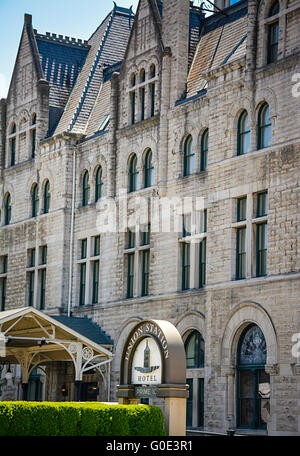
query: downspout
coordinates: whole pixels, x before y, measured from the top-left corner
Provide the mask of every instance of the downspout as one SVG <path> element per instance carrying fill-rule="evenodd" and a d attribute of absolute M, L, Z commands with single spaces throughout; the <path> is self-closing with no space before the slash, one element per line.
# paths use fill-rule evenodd
<path fill-rule="evenodd" d="M 73 239 L 74 225 L 75 203 L 75 199 L 76 177 L 76 145 L 74 145 L 73 148 L 73 164 L 72 187 L 72 198 L 71 217 L 70 238 L 70 242 L 69 265 L 69 278 L 68 301 L 68 312 L 67 314 L 69 318 L 71 315 L 71 307 L 72 289 L 72 285 L 73 263 Z"/>

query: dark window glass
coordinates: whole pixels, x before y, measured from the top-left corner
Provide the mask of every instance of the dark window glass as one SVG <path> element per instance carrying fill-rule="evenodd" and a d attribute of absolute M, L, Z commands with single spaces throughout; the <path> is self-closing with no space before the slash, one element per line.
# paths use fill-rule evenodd
<path fill-rule="evenodd" d="M 182 243 L 182 290 L 186 290 L 190 288 L 190 244 L 188 243 Z"/>
<path fill-rule="evenodd" d="M 208 161 L 208 129 L 207 129 L 203 132 L 201 140 L 201 150 L 200 165 L 200 169 L 201 171 L 205 171 L 207 167 Z"/>
<path fill-rule="evenodd" d="M 28 297 L 28 304 L 29 306 L 33 306 L 34 304 L 34 281 L 35 273 L 36 272 L 32 271 L 30 272 L 29 273 L 29 280 Z"/>
<path fill-rule="evenodd" d="M 139 172 L 137 168 L 137 158 L 135 154 L 134 154 L 131 159 L 130 161 L 129 172 L 129 192 L 133 192 L 137 190 Z"/>
<path fill-rule="evenodd" d="M 203 233 L 207 232 L 207 209 L 203 209 L 205 210 L 200 211 L 199 215 L 200 219 L 199 228 L 199 233 Z"/>
<path fill-rule="evenodd" d="M 186 340 L 185 345 L 187 368 L 199 368 L 204 367 L 204 340 L 199 332 L 195 330 L 190 334 Z"/>
<path fill-rule="evenodd" d="M 149 265 L 150 251 L 148 250 L 144 250 L 142 253 L 142 296 L 147 296 L 149 293 Z"/>
<path fill-rule="evenodd" d="M 150 243 L 150 224 L 147 225 L 143 227 L 142 236 L 142 245 L 149 245 Z"/>
<path fill-rule="evenodd" d="M 140 72 L 140 81 L 141 83 L 145 82 L 145 71 L 143 68 Z"/>
<path fill-rule="evenodd" d="M 191 214 L 185 214 L 183 215 L 183 219 L 182 236 L 184 237 L 191 236 Z"/>
<path fill-rule="evenodd" d="M 128 261 L 127 280 L 127 298 L 132 298 L 134 290 L 133 291 L 134 279 L 134 253 L 130 254 L 128 254 Z"/>
<path fill-rule="evenodd" d="M 92 300 L 93 304 L 97 303 L 98 302 L 99 284 L 99 260 L 93 262 L 93 281 Z"/>
<path fill-rule="evenodd" d="M 86 280 L 86 263 L 82 263 L 81 265 L 80 263 L 80 290 L 79 303 L 80 305 L 84 305 L 85 303 L 85 298 Z"/>
<path fill-rule="evenodd" d="M 87 255 L 87 239 L 82 239 L 81 242 L 81 259 L 85 259 Z"/>
<path fill-rule="evenodd" d="M 151 79 L 155 77 L 156 75 L 156 68 L 154 64 L 152 64 L 150 68 L 150 77 Z"/>
<path fill-rule="evenodd" d="M 45 305 L 46 287 L 46 269 L 41 269 L 40 274 L 41 274 L 40 291 L 40 309 L 43 310 L 45 309 Z"/>
<path fill-rule="evenodd" d="M 11 221 L 11 210 L 12 212 L 11 205 L 11 197 L 9 193 L 6 197 L 5 202 L 5 225 L 9 225 Z"/>
<path fill-rule="evenodd" d="M 29 250 L 29 267 L 34 267 L 35 265 L 35 248 Z"/>
<path fill-rule="evenodd" d="M 243 198 L 238 198 L 237 203 L 237 222 L 246 220 L 247 199 L 246 197 L 245 197 L 241 197 Z"/>
<path fill-rule="evenodd" d="M 95 192 L 95 201 L 97 202 L 101 197 L 103 193 L 103 184 L 104 186 L 102 179 L 102 167 L 100 166 L 97 171 L 96 173 Z"/>
<path fill-rule="evenodd" d="M 204 378 L 198 378 L 198 427 L 203 427 L 204 425 Z"/>
<path fill-rule="evenodd" d="M 135 230 L 133 229 L 129 229 L 128 232 L 128 248 L 134 248 L 135 246 Z"/>
<path fill-rule="evenodd" d="M 42 246 L 41 249 L 41 264 L 43 265 L 47 263 L 47 246 Z"/>
<path fill-rule="evenodd" d="M 151 116 L 152 118 L 155 114 L 155 85 L 154 83 L 150 85 L 151 95 Z"/>
<path fill-rule="evenodd" d="M 248 115 L 247 111 L 243 111 L 239 118 L 238 125 L 238 155 L 242 155 L 247 153 L 249 149 L 250 145 L 250 130 L 248 124 Z"/>
<path fill-rule="evenodd" d="M 142 87 L 140 90 L 140 95 L 141 111 L 141 120 L 143 121 L 145 118 L 145 87 Z"/>
<path fill-rule="evenodd" d="M 257 277 L 264 276 L 267 274 L 267 223 L 262 223 L 257 225 L 257 236 L 256 243 L 257 247 L 256 256 L 256 275 Z"/>
<path fill-rule="evenodd" d="M 261 106 L 261 107 L 259 111 L 258 118 L 258 149 L 261 149 L 269 146 L 271 139 L 271 134 L 272 124 L 270 118 L 270 112 L 269 107 L 267 103 L 266 103 Z"/>
<path fill-rule="evenodd" d="M 269 17 L 273 16 L 274 15 L 279 13 L 280 7 L 279 2 L 276 0 L 271 6 L 269 13 Z"/>
<path fill-rule="evenodd" d="M 135 122 L 135 91 L 134 91 L 130 93 L 130 97 L 131 113 L 131 124 L 134 124 Z"/>
<path fill-rule="evenodd" d="M 278 21 L 273 23 L 268 26 L 268 63 L 272 63 L 277 61 L 278 59 L 278 50 L 279 30 L 279 23 Z"/>
<path fill-rule="evenodd" d="M 36 129 L 33 129 L 31 133 L 31 155 L 33 159 L 35 157 L 36 143 Z"/>
<path fill-rule="evenodd" d="M 188 175 L 192 174 L 194 167 L 194 162 L 195 154 L 193 146 L 193 141 L 191 136 L 188 136 L 188 137 L 185 142 L 184 147 L 184 176 L 188 176 Z"/>
<path fill-rule="evenodd" d="M 268 213 L 268 194 L 267 192 L 257 193 L 257 212 L 256 216 L 259 217 L 266 216 Z"/>
<path fill-rule="evenodd" d="M 237 235 L 236 260 L 236 279 L 244 279 L 246 276 L 246 228 L 245 227 L 237 229 Z"/>
<path fill-rule="evenodd" d="M 188 427 L 192 427 L 193 423 L 193 380 L 194 379 L 190 378 L 186 380 L 186 381 L 189 387 L 188 391 L 189 395 L 186 402 L 186 426 Z"/>
<path fill-rule="evenodd" d="M 14 166 L 15 164 L 16 147 L 16 138 L 12 138 L 10 142 L 11 156 L 11 166 Z"/>
<path fill-rule="evenodd" d="M 205 285 L 206 281 L 206 239 L 204 239 L 200 242 L 199 251 L 199 288 L 203 287 Z"/>
<path fill-rule="evenodd" d="M 3 311 L 5 310 L 6 300 L 6 292 L 7 278 L 5 277 L 0 280 L 1 290 L 1 311 Z"/>
<path fill-rule="evenodd" d="M 51 197 L 50 192 L 50 185 L 48 180 L 47 180 L 44 187 L 44 214 L 46 214 L 49 212 L 50 206 L 50 201 Z"/>
<path fill-rule="evenodd" d="M 32 190 L 32 217 L 36 217 L 38 215 L 39 205 L 38 187 L 37 183 L 36 185 L 35 183 Z"/>
<path fill-rule="evenodd" d="M 7 273 L 7 265 L 8 259 L 7 255 L 3 255 L 5 256 L 0 257 L 1 262 L 0 263 L 0 274 L 4 274 Z"/>
<path fill-rule="evenodd" d="M 94 239 L 94 256 L 99 256 L 100 254 L 100 236 L 95 236 Z"/>
<path fill-rule="evenodd" d="M 82 205 L 84 206 L 88 205 L 90 196 L 90 190 L 89 179 L 89 175 L 87 171 L 86 170 L 83 176 L 82 196 Z"/>
<path fill-rule="evenodd" d="M 152 162 L 152 151 L 149 149 L 146 154 L 145 159 L 145 188 L 151 187 L 153 185 L 154 171 L 154 166 Z"/>

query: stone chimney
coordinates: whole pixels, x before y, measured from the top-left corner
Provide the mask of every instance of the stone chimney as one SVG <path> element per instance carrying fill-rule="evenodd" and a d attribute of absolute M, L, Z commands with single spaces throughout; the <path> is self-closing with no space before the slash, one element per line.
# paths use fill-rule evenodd
<path fill-rule="evenodd" d="M 189 35 L 189 16 L 190 0 L 164 0 L 163 5 L 162 22 L 163 38 L 164 48 L 170 48 L 172 57 L 171 70 L 170 105 L 172 106 L 178 100 L 179 100 L 186 89 L 187 76 L 188 70 L 188 57 Z"/>

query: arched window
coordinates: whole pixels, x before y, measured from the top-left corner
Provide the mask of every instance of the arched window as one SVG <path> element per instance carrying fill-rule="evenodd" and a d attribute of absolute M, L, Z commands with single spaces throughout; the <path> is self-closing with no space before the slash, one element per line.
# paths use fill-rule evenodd
<path fill-rule="evenodd" d="M 268 63 L 276 62 L 278 58 L 278 49 L 279 27 L 279 21 L 277 20 L 268 25 L 268 53 L 267 51 L 268 59 Z M 269 11 L 269 17 L 271 17 L 279 13 L 279 2 L 276 0 L 271 6 L 270 10 Z"/>
<path fill-rule="evenodd" d="M 95 202 L 96 202 L 102 197 L 103 193 L 103 187 L 102 172 L 102 168 L 103 167 L 99 166 L 96 173 L 95 182 Z"/>
<path fill-rule="evenodd" d="M 198 331 L 195 330 L 190 333 L 185 342 L 185 348 L 186 356 L 187 368 L 199 368 L 204 367 L 204 359 L 205 351 L 204 340 L 202 336 Z"/>
<path fill-rule="evenodd" d="M 44 187 L 44 191 L 43 200 L 44 198 L 43 204 L 44 202 L 43 206 L 44 214 L 46 214 L 49 212 L 50 204 L 50 197 L 51 199 L 50 190 L 50 184 L 48 180 L 45 183 Z"/>
<path fill-rule="evenodd" d="M 129 167 L 129 192 L 133 192 L 136 191 L 138 184 L 138 178 L 139 172 L 137 168 L 137 158 L 135 154 L 131 157 Z"/>
<path fill-rule="evenodd" d="M 203 133 L 201 139 L 201 150 L 200 165 L 200 169 L 201 171 L 205 171 L 207 167 L 208 159 L 208 129 L 206 129 Z"/>
<path fill-rule="evenodd" d="M 145 76 L 146 78 L 145 71 L 144 69 L 141 69 L 140 74 L 140 83 L 146 82 L 145 81 Z"/>
<path fill-rule="evenodd" d="M 89 175 L 88 171 L 85 171 L 82 180 L 82 206 L 84 206 L 88 205 L 90 196 L 90 190 L 89 179 Z"/>
<path fill-rule="evenodd" d="M 32 188 L 31 198 L 32 202 L 32 217 L 36 217 L 38 215 L 39 205 L 38 187 L 37 183 L 36 185 L 35 183 Z"/>
<path fill-rule="evenodd" d="M 269 400 L 270 396 L 270 380 L 269 376 L 265 371 L 265 367 L 267 356 L 267 350 L 265 338 L 260 328 L 254 324 L 250 324 L 244 330 L 241 335 L 238 346 L 237 361 L 238 378 L 237 387 L 237 422 L 239 427 L 252 428 L 265 428 L 269 414 L 270 408 Z"/>
<path fill-rule="evenodd" d="M 271 137 L 271 132 L 272 124 L 270 118 L 270 111 L 268 103 L 264 103 L 259 110 L 258 117 L 258 147 L 256 148 L 261 149 L 267 147 L 270 145 Z"/>
<path fill-rule="evenodd" d="M 16 145 L 16 136 L 15 136 L 10 139 L 10 165 L 13 166 L 15 165 Z M 14 122 L 13 125 L 11 127 L 10 133 L 11 135 L 16 134 L 16 125 Z"/>
<path fill-rule="evenodd" d="M 154 64 L 153 63 L 150 67 L 150 79 L 154 78 L 156 75 L 156 68 Z"/>
<path fill-rule="evenodd" d="M 153 185 L 154 171 L 154 166 L 152 162 L 152 153 L 151 149 L 148 149 L 147 153 L 146 151 L 145 162 L 145 188 L 150 187 Z"/>
<path fill-rule="evenodd" d="M 9 193 L 8 193 L 5 198 L 4 204 L 5 208 L 5 225 L 9 225 L 11 220 L 11 197 Z"/>
<path fill-rule="evenodd" d="M 185 141 L 184 146 L 184 176 L 188 176 L 188 175 L 192 174 L 194 167 L 194 158 L 195 154 L 194 152 L 192 136 L 190 134 Z"/>
<path fill-rule="evenodd" d="M 238 126 L 237 147 L 237 154 L 240 155 L 246 154 L 248 152 L 250 145 L 250 130 L 248 124 L 248 114 L 246 110 L 244 110 L 241 114 L 238 121 Z"/>
<path fill-rule="evenodd" d="M 33 128 L 31 131 L 31 157 L 33 158 L 35 157 L 36 143 L 36 128 Z M 36 125 L 36 114 L 34 113 L 32 117 L 32 126 L 35 125 Z"/>

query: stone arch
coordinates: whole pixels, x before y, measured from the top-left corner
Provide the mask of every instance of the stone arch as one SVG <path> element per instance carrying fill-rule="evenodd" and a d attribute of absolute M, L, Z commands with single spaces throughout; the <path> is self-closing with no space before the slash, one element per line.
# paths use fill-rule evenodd
<path fill-rule="evenodd" d="M 231 313 L 231 314 L 225 325 L 219 353 L 220 361 L 220 365 L 227 366 L 235 366 L 237 353 L 238 342 L 245 327 L 252 323 L 253 323 L 260 327 L 264 335 L 267 346 L 267 364 L 277 364 L 278 360 L 278 354 L 277 337 L 274 325 L 271 318 L 265 309 L 259 304 L 255 302 L 247 301 L 236 306 Z"/>
<path fill-rule="evenodd" d="M 268 103 L 268 104 L 270 108 L 270 114 L 272 118 L 273 118 L 277 117 L 278 113 L 278 104 L 276 95 L 272 88 L 266 88 L 264 89 L 258 90 L 256 94 L 255 105 L 256 105 L 255 110 L 255 118 L 257 121 L 257 115 L 259 110 L 261 106 L 264 102 Z"/>
<path fill-rule="evenodd" d="M 197 311 L 190 311 L 179 318 L 174 324 L 181 336 L 184 341 L 188 335 L 191 331 L 196 330 L 201 334 L 204 340 L 206 339 L 205 316 L 201 312 Z"/>

